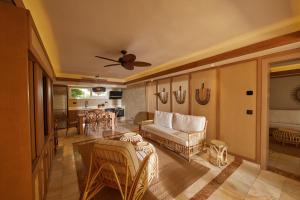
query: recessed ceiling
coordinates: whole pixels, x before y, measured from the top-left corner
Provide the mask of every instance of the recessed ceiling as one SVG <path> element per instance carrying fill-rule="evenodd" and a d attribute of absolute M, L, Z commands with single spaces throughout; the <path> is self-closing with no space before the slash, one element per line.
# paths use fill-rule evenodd
<path fill-rule="evenodd" d="M 201 51 L 218 44 L 291 18 L 298 14 L 293 7 L 296 0 L 187 0 L 149 0 L 145 1 L 135 0 L 113 0 L 109 1 L 101 0 L 91 0 L 87 1 L 75 0 L 48 0 L 41 3 L 44 14 L 51 31 L 56 48 L 57 59 L 56 74 L 94 75 L 99 74 L 103 77 L 124 78 L 138 73 L 148 68 L 137 68 L 131 72 L 119 66 L 104 68 L 103 66 L 112 63 L 93 57 L 98 55 L 117 59 L 120 55 L 120 50 L 125 49 L 130 53 L 136 54 L 138 60 L 152 63 L 152 68 L 182 57 Z M 51 59 L 55 56 L 49 55 Z"/>

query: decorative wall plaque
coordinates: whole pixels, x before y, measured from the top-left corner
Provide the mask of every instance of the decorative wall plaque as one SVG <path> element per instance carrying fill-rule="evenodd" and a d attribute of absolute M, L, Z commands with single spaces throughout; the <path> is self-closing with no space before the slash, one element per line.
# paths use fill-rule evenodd
<path fill-rule="evenodd" d="M 164 87 L 162 91 L 157 93 L 156 95 L 157 95 L 162 104 L 166 104 L 168 101 L 168 92 L 165 91 L 165 89 Z"/>
<path fill-rule="evenodd" d="M 196 89 L 195 98 L 198 104 L 199 103 L 201 105 L 205 105 L 209 102 L 210 98 L 210 95 L 211 89 L 207 88 L 204 87 L 204 83 L 202 83 L 202 85 L 201 89 Z"/>
<path fill-rule="evenodd" d="M 179 90 L 175 91 L 174 92 L 175 99 L 178 104 L 183 104 L 185 101 L 186 94 L 186 90 L 182 91 L 182 87 L 180 86 L 179 85 Z"/>
<path fill-rule="evenodd" d="M 293 99 L 300 103 L 300 86 L 296 87 L 292 93 Z"/>

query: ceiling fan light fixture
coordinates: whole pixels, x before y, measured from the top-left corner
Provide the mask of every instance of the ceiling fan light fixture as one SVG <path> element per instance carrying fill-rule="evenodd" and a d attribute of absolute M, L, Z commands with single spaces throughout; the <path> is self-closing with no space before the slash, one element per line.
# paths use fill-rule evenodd
<path fill-rule="evenodd" d="M 126 50 L 122 50 L 121 53 L 124 56 L 122 56 L 116 60 L 100 56 L 95 56 L 95 57 L 106 60 L 112 61 L 118 63 L 106 65 L 103 67 L 107 67 L 120 65 L 126 69 L 129 70 L 134 70 L 134 67 L 146 67 L 151 66 L 151 64 L 146 62 L 136 61 L 136 55 L 132 54 L 127 54 L 127 52 Z"/>

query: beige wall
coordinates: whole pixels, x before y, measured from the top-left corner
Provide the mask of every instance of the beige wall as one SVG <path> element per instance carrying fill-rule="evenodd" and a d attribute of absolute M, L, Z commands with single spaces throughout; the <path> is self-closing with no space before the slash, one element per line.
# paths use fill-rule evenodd
<path fill-rule="evenodd" d="M 136 123 L 147 119 L 147 115 L 146 96 L 146 92 L 145 83 L 140 83 L 142 84 L 137 84 L 128 86 L 127 88 L 123 90 L 123 104 L 125 107 L 125 116 L 126 120 L 132 120 Z"/>
<path fill-rule="evenodd" d="M 157 82 L 155 81 L 153 82 L 147 82 L 146 89 L 147 108 L 147 111 L 151 113 L 155 113 L 154 112 L 156 109 L 157 105 L 157 101 L 156 90 Z"/>
<path fill-rule="evenodd" d="M 300 102 L 295 100 L 293 97 L 292 93 L 293 93 L 296 87 L 300 87 L 300 76 L 288 76 L 290 77 L 285 77 L 271 78 L 270 85 L 270 109 L 300 109 Z"/>
<path fill-rule="evenodd" d="M 207 141 L 209 141 L 216 138 L 216 122 L 217 124 L 216 119 L 217 113 L 216 109 L 217 103 L 217 71 L 216 69 L 213 69 L 209 70 L 196 72 L 191 74 L 191 114 L 193 115 L 204 116 L 207 118 L 208 122 L 207 137 Z M 205 88 L 210 88 L 211 90 L 211 95 L 209 103 L 205 105 L 201 105 L 196 102 L 195 97 L 195 93 L 196 89 L 200 89 L 203 82 L 204 82 L 205 86 Z"/>
<path fill-rule="evenodd" d="M 189 114 L 189 75 L 184 75 L 180 76 L 174 77 L 172 79 L 172 112 L 175 112 L 185 114 Z M 186 94 L 185 100 L 186 101 L 182 104 L 177 103 L 174 92 L 178 90 L 179 90 L 180 85 L 183 93 L 184 90 Z"/>
<path fill-rule="evenodd" d="M 257 77 L 257 66 L 256 61 L 249 62 L 232 65 L 220 68 L 219 75 L 220 100 L 219 104 L 220 108 L 220 139 L 224 141 L 228 144 L 230 152 L 248 158 L 255 160 L 256 152 L 256 99 Z M 254 95 L 250 96 L 246 95 L 246 90 L 253 90 Z M 253 114 L 251 115 L 246 114 L 247 109 L 253 110 Z"/>
<path fill-rule="evenodd" d="M 171 112 L 171 90 L 170 92 L 171 86 L 170 88 L 171 79 L 169 78 L 167 79 L 163 79 L 158 81 L 157 91 L 162 93 L 163 89 L 164 88 L 167 93 L 168 91 L 168 100 L 166 104 L 163 104 L 158 98 L 158 104 L 157 102 L 158 108 L 158 110 L 167 112 Z"/>
<path fill-rule="evenodd" d="M 248 61 L 212 69 L 195 72 L 187 74 L 166 79 L 158 80 L 158 91 L 162 91 L 162 88 L 173 91 L 178 89 L 180 84 L 183 88 L 181 89 L 187 89 L 187 99 L 184 105 L 177 104 L 173 94 L 171 100 L 169 95 L 168 104 L 163 104 L 158 100 L 158 110 L 176 112 L 189 114 L 189 106 L 191 115 L 204 116 L 208 119 L 207 142 L 213 139 L 219 138 L 227 143 L 229 147 L 229 151 L 235 154 L 252 160 L 256 160 L 256 106 L 257 72 L 257 65 L 256 61 Z M 196 89 L 200 89 L 203 82 L 205 87 L 211 89 L 211 94 L 209 103 L 205 105 L 201 105 L 197 103 L 195 97 Z M 153 112 L 156 107 L 156 96 L 154 94 L 156 90 L 156 82 L 149 82 L 147 85 L 147 104 L 149 112 Z M 255 94 L 251 96 L 245 94 L 248 90 L 252 90 Z M 246 113 L 248 109 L 253 111 L 252 116 Z M 170 109 L 170 101 L 172 105 Z"/>

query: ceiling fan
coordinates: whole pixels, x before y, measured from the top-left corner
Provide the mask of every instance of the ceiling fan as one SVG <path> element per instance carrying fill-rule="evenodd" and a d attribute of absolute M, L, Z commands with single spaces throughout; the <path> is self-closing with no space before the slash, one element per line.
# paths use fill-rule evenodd
<path fill-rule="evenodd" d="M 117 60 L 112 59 L 104 57 L 99 56 L 95 56 L 95 57 L 111 61 L 115 62 L 117 63 L 113 64 L 106 65 L 103 67 L 107 67 L 120 65 L 124 67 L 125 69 L 129 70 L 133 70 L 135 66 L 136 67 L 146 67 L 151 66 L 151 64 L 146 62 L 136 61 L 136 56 L 133 54 L 127 54 L 127 52 L 126 50 L 122 50 L 121 52 L 122 56 Z"/>

